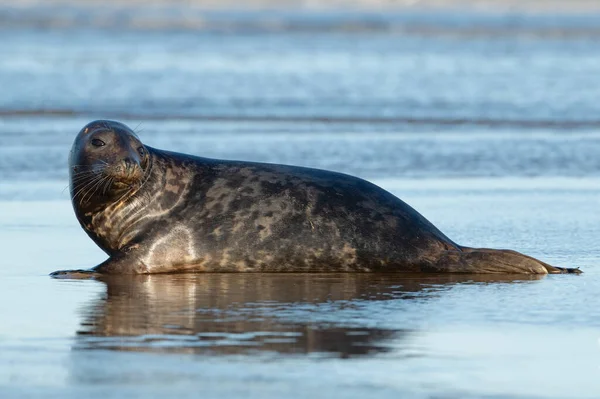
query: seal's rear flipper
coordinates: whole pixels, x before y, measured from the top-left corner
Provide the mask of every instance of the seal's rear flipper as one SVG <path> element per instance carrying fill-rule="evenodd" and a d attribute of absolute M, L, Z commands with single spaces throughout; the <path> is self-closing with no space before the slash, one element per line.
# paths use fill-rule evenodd
<path fill-rule="evenodd" d="M 579 269 L 554 267 L 532 257 L 510 250 L 502 250 L 479 248 L 460 247 L 460 251 L 445 251 L 438 259 L 433 262 L 427 262 L 423 269 L 430 272 L 455 273 L 518 274 L 551 274 L 570 273 L 579 274 L 583 273 Z"/>
<path fill-rule="evenodd" d="M 545 265 L 546 269 L 547 269 L 549 274 L 582 274 L 583 272 L 578 268 L 568 268 L 556 267 L 548 265 Z"/>

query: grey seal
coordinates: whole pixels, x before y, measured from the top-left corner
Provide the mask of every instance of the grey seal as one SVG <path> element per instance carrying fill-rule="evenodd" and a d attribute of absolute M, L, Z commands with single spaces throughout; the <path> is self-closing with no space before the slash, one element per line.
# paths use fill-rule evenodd
<path fill-rule="evenodd" d="M 161 150 L 144 145 L 131 129 L 120 122 L 102 120 L 89 123 L 78 133 L 70 153 L 70 190 L 72 202 L 79 223 L 94 242 L 108 254 L 109 258 L 89 271 L 56 271 L 53 276 L 74 276 L 79 273 L 124 274 L 142 274 L 184 272 L 383 272 L 430 273 L 516 273 L 523 274 L 580 273 L 579 269 L 559 268 L 514 251 L 464 247 L 455 243 L 415 210 L 397 197 L 368 181 L 345 174 L 323 170 L 285 165 L 211 159 Z"/>

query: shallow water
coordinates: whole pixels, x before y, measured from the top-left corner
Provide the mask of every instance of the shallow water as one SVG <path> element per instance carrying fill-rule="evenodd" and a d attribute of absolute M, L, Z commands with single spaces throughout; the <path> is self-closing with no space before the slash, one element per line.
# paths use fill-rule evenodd
<path fill-rule="evenodd" d="M 600 62 L 596 15 L 580 17 L 415 13 L 403 15 L 207 13 L 202 27 L 180 18 L 182 14 L 147 11 L 152 24 L 130 21 L 134 11 L 105 8 L 92 12 L 68 7 L 54 14 L 39 8 L 0 9 L 0 222 L 0 398 L 16 397 L 319 397 L 556 398 L 595 398 L 600 396 L 600 309 L 596 294 L 600 287 L 599 248 L 600 149 L 597 66 Z M 148 145 L 213 157 L 287 163 L 337 170 L 368 178 L 407 201 L 458 243 L 471 246 L 506 247 L 522 251 L 553 264 L 583 268 L 584 275 L 520 276 L 277 275 L 182 275 L 74 281 L 51 280 L 46 274 L 56 269 L 92 267 L 106 258 L 78 226 L 68 201 L 66 159 L 74 135 L 90 118 L 115 117 L 132 125 Z"/>

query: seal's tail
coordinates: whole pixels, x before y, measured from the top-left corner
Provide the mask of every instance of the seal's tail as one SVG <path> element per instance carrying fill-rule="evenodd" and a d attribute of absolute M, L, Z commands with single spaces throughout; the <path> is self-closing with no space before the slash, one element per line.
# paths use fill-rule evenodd
<path fill-rule="evenodd" d="M 498 274 L 502 273 L 535 274 L 554 274 L 571 273 L 578 274 L 583 273 L 577 268 L 565 268 L 555 267 L 529 256 L 510 250 L 502 250 L 479 248 L 460 247 L 460 251 L 446 251 L 438 261 L 434 267 L 433 271 L 465 273 L 493 273 Z"/>

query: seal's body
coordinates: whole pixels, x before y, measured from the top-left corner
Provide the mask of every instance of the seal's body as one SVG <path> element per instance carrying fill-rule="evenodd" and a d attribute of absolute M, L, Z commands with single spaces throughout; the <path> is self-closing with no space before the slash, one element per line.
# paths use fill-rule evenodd
<path fill-rule="evenodd" d="M 573 272 L 578 270 L 557 268 L 513 251 L 465 248 L 453 242 L 415 210 L 393 195 L 371 183 L 349 175 L 321 170 L 281 165 L 217 160 L 164 151 L 144 146 L 129 128 L 117 122 L 97 120 L 87 125 L 77 136 L 71 154 L 71 196 L 77 218 L 89 236 L 111 257 L 92 272 L 122 274 L 181 272 L 410 272 L 505 273 L 539 274 Z"/>

